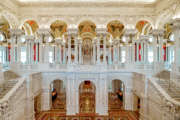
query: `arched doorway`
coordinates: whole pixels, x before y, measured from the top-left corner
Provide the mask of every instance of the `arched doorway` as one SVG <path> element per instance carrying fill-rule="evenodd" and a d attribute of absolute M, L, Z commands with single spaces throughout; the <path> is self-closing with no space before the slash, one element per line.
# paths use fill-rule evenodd
<path fill-rule="evenodd" d="M 113 80 L 112 83 L 111 90 L 109 92 L 108 99 L 109 99 L 108 101 L 109 111 L 117 110 L 121 110 L 124 109 L 124 87 L 125 89 L 123 82 L 120 80 Z"/>
<path fill-rule="evenodd" d="M 81 83 L 79 87 L 79 111 L 80 115 L 82 113 L 95 113 L 95 93 L 96 89 L 94 84 L 90 81 L 85 81 Z"/>
<path fill-rule="evenodd" d="M 51 84 L 51 104 L 52 102 L 51 107 L 51 109 L 55 109 L 63 111 L 67 110 L 66 109 L 66 94 L 65 89 L 63 83 L 63 81 L 61 80 L 54 80 Z"/>

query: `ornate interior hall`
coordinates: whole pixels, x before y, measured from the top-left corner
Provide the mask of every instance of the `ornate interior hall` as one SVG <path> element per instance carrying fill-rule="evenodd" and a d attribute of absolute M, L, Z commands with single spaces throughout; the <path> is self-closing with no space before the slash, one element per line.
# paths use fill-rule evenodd
<path fill-rule="evenodd" d="M 180 120 L 180 0 L 0 0 L 0 120 Z"/>

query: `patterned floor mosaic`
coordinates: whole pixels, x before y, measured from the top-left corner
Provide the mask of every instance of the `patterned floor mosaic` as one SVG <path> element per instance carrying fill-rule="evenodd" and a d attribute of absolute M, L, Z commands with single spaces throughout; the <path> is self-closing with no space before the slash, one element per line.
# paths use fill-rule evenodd
<path fill-rule="evenodd" d="M 36 120 L 138 120 L 138 116 L 135 112 L 127 111 L 114 111 L 109 112 L 109 115 L 107 116 L 100 116 L 96 114 L 81 114 L 72 116 L 68 116 L 61 112 L 57 111 L 49 111 L 45 112 L 42 112 Z"/>

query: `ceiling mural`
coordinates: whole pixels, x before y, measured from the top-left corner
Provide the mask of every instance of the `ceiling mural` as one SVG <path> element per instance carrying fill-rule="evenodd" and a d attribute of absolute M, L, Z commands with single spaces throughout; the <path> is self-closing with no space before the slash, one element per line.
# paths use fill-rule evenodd
<path fill-rule="evenodd" d="M 169 39 L 170 36 L 172 32 L 172 24 L 168 23 L 167 22 L 164 26 L 165 31 L 163 32 L 165 32 L 164 37 L 165 39 Z"/>
<path fill-rule="evenodd" d="M 136 28 L 138 32 L 137 31 L 136 37 L 138 38 L 142 35 L 147 35 L 152 33 L 152 26 L 148 21 L 142 20 L 143 21 L 140 21 L 136 24 Z"/>
<path fill-rule="evenodd" d="M 87 40 L 87 38 L 92 39 L 96 36 L 96 26 L 93 22 L 89 21 L 84 21 L 80 23 L 78 27 L 79 36 L 84 39 L 86 38 Z"/>
<path fill-rule="evenodd" d="M 112 35 L 113 38 L 121 38 L 124 32 L 124 26 L 120 21 L 116 20 L 113 20 L 115 21 L 110 21 L 112 22 L 108 23 L 107 28 L 108 32 Z"/>
<path fill-rule="evenodd" d="M 67 33 L 67 25 L 64 21 L 58 20 L 56 20 L 56 21 L 52 23 L 50 27 L 51 29 L 51 33 L 54 38 L 61 38 L 66 31 Z"/>
<path fill-rule="evenodd" d="M 22 30 L 26 32 L 24 33 L 27 35 L 36 35 L 36 33 L 39 27 L 37 23 L 33 20 L 30 20 L 26 21 L 23 25 Z"/>
<path fill-rule="evenodd" d="M 174 45 L 174 35 L 172 31 L 172 25 L 174 24 L 170 23 L 166 23 L 164 26 L 164 39 L 167 39 L 167 44 L 170 45 Z"/>
<path fill-rule="evenodd" d="M 5 37 L 7 38 L 11 37 L 10 36 L 9 32 L 10 34 L 9 28 L 10 30 L 10 26 L 7 20 L 2 16 L 1 18 L 0 16 L 0 31 L 4 33 Z"/>

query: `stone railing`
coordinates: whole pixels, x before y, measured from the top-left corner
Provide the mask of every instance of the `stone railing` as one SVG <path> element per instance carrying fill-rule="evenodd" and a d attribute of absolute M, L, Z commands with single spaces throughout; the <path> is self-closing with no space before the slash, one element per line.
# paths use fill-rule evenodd
<path fill-rule="evenodd" d="M 138 70 L 153 71 L 154 69 L 154 64 L 124 64 L 119 64 L 109 65 L 105 64 L 91 65 L 87 65 L 71 64 L 44 64 L 46 63 L 42 64 L 38 63 L 39 64 L 28 64 L 30 65 L 24 64 L 9 64 L 9 69 L 16 70 L 24 71 L 25 70 L 38 71 L 42 72 L 43 71 L 49 71 L 53 70 L 64 71 L 74 71 L 72 70 L 79 71 L 92 71 L 96 70 L 101 71 L 116 71 L 121 70 L 130 71 L 134 71 L 136 72 Z"/>
<path fill-rule="evenodd" d="M 171 120 L 179 120 L 180 118 L 180 101 L 178 101 L 172 98 L 158 83 L 159 79 L 157 78 L 150 78 L 148 84 L 148 98 L 149 110 L 149 114 L 153 120 L 154 119 Z M 154 118 L 152 118 L 153 115 Z"/>
<path fill-rule="evenodd" d="M 18 79 L 13 79 L 17 81 L 18 81 L 13 88 L 9 90 L 5 96 L 1 99 L 0 100 L 0 120 L 20 120 L 24 118 L 25 117 L 24 115 L 26 103 L 25 101 L 26 99 L 26 82 L 25 78 L 16 78 Z"/>

